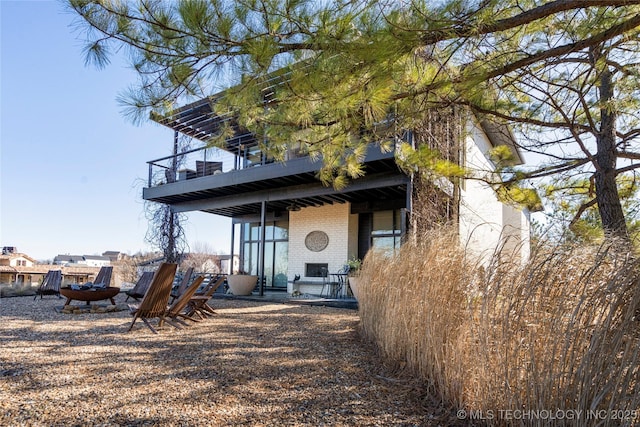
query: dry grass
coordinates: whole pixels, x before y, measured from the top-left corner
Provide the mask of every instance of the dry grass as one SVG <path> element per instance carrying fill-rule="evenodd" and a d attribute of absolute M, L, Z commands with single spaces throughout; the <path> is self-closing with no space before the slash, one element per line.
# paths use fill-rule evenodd
<path fill-rule="evenodd" d="M 550 414 L 575 418 L 562 420 L 561 424 L 580 426 L 599 422 L 603 425 L 633 424 L 639 422 L 640 388 L 638 381 L 640 345 L 636 307 L 640 307 L 640 264 L 626 253 L 617 253 L 614 246 L 538 250 L 526 266 L 513 265 L 504 254 L 495 257 L 492 265 L 481 269 L 454 244 L 455 238 L 441 233 L 424 236 L 420 246 L 405 246 L 395 260 L 373 256 L 366 259 L 363 268 L 359 303 L 364 335 L 374 342 L 389 359 L 416 372 L 431 384 L 433 391 L 459 407 L 485 417 L 488 424 L 558 425 Z M 526 419 L 517 419 L 509 410 L 526 411 L 515 413 Z"/>
<path fill-rule="evenodd" d="M 432 401 L 419 381 L 398 375 L 386 368 L 370 346 L 361 341 L 358 332 L 359 319 L 356 311 L 322 307 L 214 299 L 217 316 L 179 331 L 167 325 L 158 335 L 152 334 L 141 322 L 137 322 L 132 332 L 125 334 L 132 317 L 126 312 L 75 315 L 58 313 L 54 309 L 65 301 L 52 297 L 0 298 L 0 426 L 96 425 L 219 426 L 239 425 L 262 426 L 354 426 L 424 426 L 449 425 L 450 413 Z M 125 300 L 121 293 L 116 302 Z"/>

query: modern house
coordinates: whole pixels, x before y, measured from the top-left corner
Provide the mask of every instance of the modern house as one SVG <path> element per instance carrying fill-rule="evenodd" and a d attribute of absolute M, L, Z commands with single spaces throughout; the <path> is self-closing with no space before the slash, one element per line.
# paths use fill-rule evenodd
<path fill-rule="evenodd" d="M 211 106 L 215 98 L 206 98 L 175 110 L 168 116 L 152 115 L 152 119 L 174 131 L 174 142 L 184 135 L 202 143 L 202 146 L 149 162 L 148 185 L 143 190 L 143 199 L 170 205 L 175 212 L 200 211 L 232 218 L 232 258 L 235 247 L 239 248 L 240 269 L 263 277 L 261 289 L 286 289 L 291 293 L 293 277 L 300 276 L 300 283 L 310 286 L 305 292 L 320 293 L 323 271 L 336 272 L 352 257 L 362 258 L 369 250 L 376 248 L 392 253 L 413 230 L 428 227 L 419 212 L 424 208 L 418 189 L 425 186 L 417 178 L 402 171 L 397 164 L 395 151 L 385 151 L 371 145 L 364 160 L 366 175 L 340 190 L 322 184 L 317 177 L 322 162 L 292 149 L 285 162 L 275 162 L 263 153 L 254 135 L 235 126 L 235 135 L 227 139 L 224 149 L 207 148 L 206 143 L 220 128 L 221 123 L 230 118 L 216 115 Z M 509 245 L 525 259 L 528 255 L 529 219 L 527 210 L 501 203 L 492 189 L 481 181 L 469 180 L 457 182 L 442 179 L 430 190 L 437 202 L 439 215 L 457 224 L 461 242 L 479 254 L 492 253 L 498 245 Z M 506 145 L 512 152 L 515 163 L 523 162 L 506 128 L 465 115 L 459 126 L 451 128 L 455 134 L 453 157 L 458 164 L 484 170 L 494 170 L 488 152 L 496 145 Z M 431 142 L 414 132 L 405 132 L 404 139 L 414 144 Z M 441 118 L 426 125 L 442 125 Z"/>

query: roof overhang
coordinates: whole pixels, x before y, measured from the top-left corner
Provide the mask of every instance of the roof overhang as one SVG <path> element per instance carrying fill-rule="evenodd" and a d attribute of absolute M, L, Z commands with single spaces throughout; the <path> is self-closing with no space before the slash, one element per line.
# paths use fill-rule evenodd
<path fill-rule="evenodd" d="M 490 142 L 494 147 L 501 146 L 507 146 L 511 152 L 514 160 L 509 165 L 519 165 L 524 164 L 524 159 L 517 145 L 514 137 L 508 125 L 494 122 L 484 119 L 480 119 L 480 126 L 487 136 Z"/>

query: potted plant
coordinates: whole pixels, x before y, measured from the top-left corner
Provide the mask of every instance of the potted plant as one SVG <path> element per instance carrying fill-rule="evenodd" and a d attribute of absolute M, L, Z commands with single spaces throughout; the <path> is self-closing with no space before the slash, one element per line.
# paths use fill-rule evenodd
<path fill-rule="evenodd" d="M 351 257 L 346 263 L 349 267 L 348 278 L 349 288 L 350 286 L 353 296 L 358 300 L 359 284 L 359 274 L 362 263 L 361 259 L 355 257 Z"/>
<path fill-rule="evenodd" d="M 234 295 L 240 296 L 245 295 L 251 295 L 253 290 L 256 286 L 258 279 L 258 275 L 250 275 L 243 271 L 239 271 L 237 274 L 227 275 L 227 283 L 229 287 L 230 292 Z"/>

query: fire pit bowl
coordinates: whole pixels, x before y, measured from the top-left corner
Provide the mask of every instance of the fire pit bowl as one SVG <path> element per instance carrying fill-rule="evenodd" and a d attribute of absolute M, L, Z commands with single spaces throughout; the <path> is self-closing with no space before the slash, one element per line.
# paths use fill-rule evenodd
<path fill-rule="evenodd" d="M 116 302 L 112 299 L 120 292 L 120 287 L 108 287 L 103 289 L 93 288 L 85 290 L 74 290 L 67 287 L 60 288 L 60 293 L 67 298 L 65 305 L 69 305 L 72 300 L 84 301 L 88 304 L 93 301 L 97 301 L 109 299 L 114 306 Z"/>

